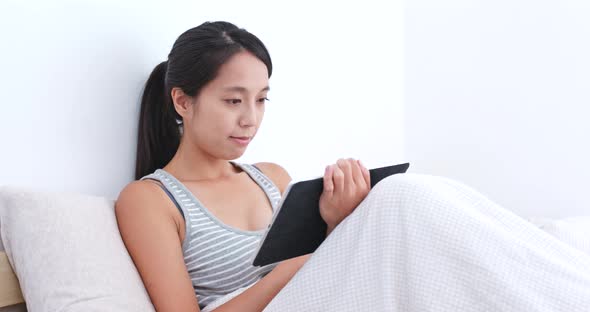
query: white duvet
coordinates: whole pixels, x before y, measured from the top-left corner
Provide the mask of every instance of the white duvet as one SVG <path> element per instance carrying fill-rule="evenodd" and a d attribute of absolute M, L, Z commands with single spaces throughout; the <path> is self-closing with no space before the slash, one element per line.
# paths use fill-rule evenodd
<path fill-rule="evenodd" d="M 294 277 L 266 308 L 266 312 L 309 311 L 512 311 L 590 311 L 590 254 L 563 242 L 531 223 L 506 210 L 476 191 L 460 183 L 446 178 L 416 174 L 399 174 L 387 178 L 378 183 L 353 213 L 338 226 Z M 589 246 L 590 235 L 577 240 L 587 240 L 579 246 Z"/>

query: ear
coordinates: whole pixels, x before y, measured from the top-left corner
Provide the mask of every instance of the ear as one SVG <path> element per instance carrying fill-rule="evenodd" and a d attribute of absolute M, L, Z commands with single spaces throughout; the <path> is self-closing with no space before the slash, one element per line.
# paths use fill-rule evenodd
<path fill-rule="evenodd" d="M 171 96 L 176 112 L 184 119 L 189 116 L 189 112 L 190 108 L 193 103 L 193 98 L 185 93 L 182 89 L 178 87 L 174 87 L 171 91 Z"/>

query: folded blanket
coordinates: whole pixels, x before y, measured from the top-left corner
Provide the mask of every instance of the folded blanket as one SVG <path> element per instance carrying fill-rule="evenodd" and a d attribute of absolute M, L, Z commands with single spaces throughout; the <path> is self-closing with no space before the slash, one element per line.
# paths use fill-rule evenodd
<path fill-rule="evenodd" d="M 447 178 L 416 174 L 399 174 L 387 178 L 378 183 L 353 213 L 340 224 L 316 251 L 308 261 L 267 307 L 264 311 L 417 311 L 590 311 L 590 255 L 561 241 L 524 219 L 501 207 L 470 187 Z"/>

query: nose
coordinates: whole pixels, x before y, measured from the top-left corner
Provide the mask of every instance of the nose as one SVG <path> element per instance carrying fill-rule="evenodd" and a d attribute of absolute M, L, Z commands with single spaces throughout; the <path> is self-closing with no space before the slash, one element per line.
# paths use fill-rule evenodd
<path fill-rule="evenodd" d="M 241 116 L 240 122 L 240 126 L 245 127 L 254 126 L 258 123 L 257 122 L 258 117 L 256 107 L 253 105 L 243 105 L 244 109 Z"/>

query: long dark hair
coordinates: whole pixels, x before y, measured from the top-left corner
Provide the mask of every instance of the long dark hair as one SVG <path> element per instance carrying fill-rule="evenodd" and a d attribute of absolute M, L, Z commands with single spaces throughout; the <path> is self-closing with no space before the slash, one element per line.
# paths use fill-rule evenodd
<path fill-rule="evenodd" d="M 135 179 L 139 179 L 159 168 L 164 167 L 172 158 L 180 145 L 182 119 L 173 106 L 171 95 L 172 88 L 177 87 L 181 88 L 184 93 L 190 96 L 196 96 L 203 87 L 216 77 L 219 68 L 232 56 L 240 51 L 247 50 L 263 62 L 267 67 L 269 79 L 272 73 L 272 64 L 270 56 L 264 44 L 255 36 L 247 31 L 228 22 L 219 21 L 217 22 L 206 22 L 181 34 L 175 42 L 168 56 L 168 60 L 157 65 L 147 80 L 142 97 L 138 130 L 138 136 L 135 175 Z"/>

